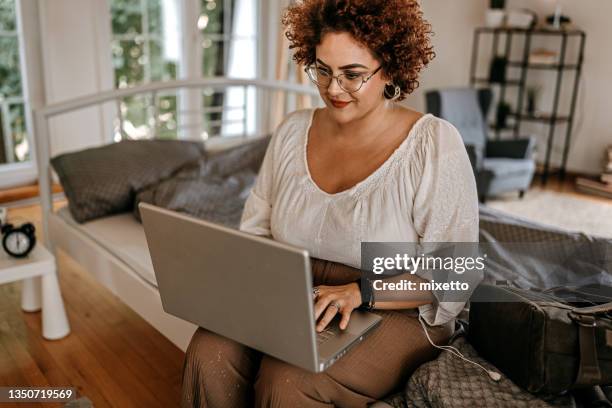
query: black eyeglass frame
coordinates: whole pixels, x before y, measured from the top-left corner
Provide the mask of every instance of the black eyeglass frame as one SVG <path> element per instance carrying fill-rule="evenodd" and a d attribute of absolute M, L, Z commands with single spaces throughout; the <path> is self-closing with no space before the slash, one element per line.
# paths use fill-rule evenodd
<path fill-rule="evenodd" d="M 347 74 L 343 73 L 336 75 L 330 75 L 330 80 L 327 86 L 331 85 L 333 79 L 335 79 L 341 89 L 348 93 L 354 93 L 359 91 L 363 86 L 366 83 L 379 71 L 381 70 L 382 66 L 381 65 L 369 75 L 364 78 L 363 75 L 366 73 L 359 74 L 362 75 L 362 81 L 357 90 L 348 90 L 343 86 L 340 78 Z M 317 68 L 316 64 L 310 64 L 303 69 L 309 78 L 315 85 L 319 87 L 323 87 L 323 85 L 316 81 L 316 79 L 312 77 L 309 71 L 312 68 Z"/>

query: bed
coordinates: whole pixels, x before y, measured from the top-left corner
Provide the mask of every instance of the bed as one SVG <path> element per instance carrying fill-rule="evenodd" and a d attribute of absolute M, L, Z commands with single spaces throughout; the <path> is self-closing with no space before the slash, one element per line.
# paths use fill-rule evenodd
<path fill-rule="evenodd" d="M 119 113 L 120 102 L 126 98 L 147 95 L 153 102 L 163 92 L 189 92 L 193 95 L 203 91 L 206 96 L 213 88 L 216 92 L 239 88 L 256 96 L 252 99 L 258 106 L 258 130 L 248 135 L 246 131 L 240 136 L 212 138 L 206 141 L 206 149 L 211 152 L 219 151 L 248 142 L 271 132 L 278 121 L 285 113 L 300 107 L 312 106 L 318 103 L 318 94 L 315 88 L 275 81 L 219 78 L 208 78 L 197 80 L 184 80 L 150 84 L 133 88 L 110 91 L 47 106 L 33 111 L 42 214 L 43 238 L 52 252 L 61 251 L 75 260 L 97 280 L 182 350 L 186 349 L 195 326 L 165 313 L 162 307 L 142 225 L 129 212 L 112 215 L 82 223 L 76 221 L 66 206 L 53 212 L 51 189 L 53 173 L 50 161 L 49 121 L 62 115 L 69 115 L 87 107 L 116 105 Z M 203 107 L 203 112 L 237 108 L 213 107 Z M 246 97 L 243 107 L 246 117 L 247 103 Z"/>
<path fill-rule="evenodd" d="M 117 90 L 81 98 L 34 110 L 36 143 L 43 218 L 43 237 L 50 250 L 64 252 L 79 263 L 100 282 L 181 349 L 185 350 L 195 326 L 167 314 L 163 311 L 142 226 L 131 212 L 137 203 L 137 199 L 129 211 L 96 218 L 86 222 L 75 219 L 74 212 L 65 207 L 52 212 L 51 184 L 52 174 L 49 144 L 49 121 L 54 118 L 93 106 L 119 102 L 124 98 L 139 95 L 157 95 L 164 92 L 200 91 L 214 88 L 220 92 L 226 89 L 240 87 L 254 90 L 255 97 L 250 100 L 258 104 L 261 122 L 267 125 L 257 127 L 257 131 L 237 137 L 217 137 L 206 141 L 207 163 L 213 163 L 215 157 L 220 158 L 221 172 L 235 172 L 242 164 L 235 161 L 256 151 L 255 159 L 261 159 L 265 151 L 264 136 L 270 134 L 284 114 L 302 106 L 319 104 L 318 92 L 314 88 L 270 81 L 211 78 L 192 81 L 180 81 L 151 84 L 135 88 Z M 509 282 L 521 287 L 541 289 L 570 284 L 612 286 L 611 262 L 612 240 L 557 229 L 516 218 L 482 206 L 480 212 L 480 242 L 488 245 L 489 259 L 496 267 L 488 270 L 484 278 L 490 282 Z M 208 212 L 216 216 L 229 208 L 233 213 L 227 218 L 208 219 L 236 228 L 242 208 L 241 202 L 228 195 L 212 197 L 195 197 L 196 207 L 209 200 Z M 195 183 L 183 186 L 182 195 L 188 196 L 193 191 L 206 190 L 209 186 Z M 240 193 L 243 197 L 256 175 L 256 168 L 250 176 L 242 179 L 245 188 Z M 186 174 L 198 174 L 204 170 L 197 167 L 172 175 L 180 179 Z M 568 262 L 568 251 L 582 253 L 581 257 L 572 256 L 573 262 Z M 205 218 L 196 208 L 185 212 Z M 202 109 L 212 111 L 224 110 L 222 106 Z M 176 207 L 185 210 L 187 204 L 181 203 Z M 251 160 L 250 167 L 256 167 L 257 160 Z M 589 258 L 593 251 L 598 257 Z M 169 207 L 155 202 L 147 201 L 153 204 Z M 233 185 L 241 180 L 230 180 Z M 158 192 L 151 196 L 164 196 Z M 260 146 L 254 150 L 248 146 Z"/>
<path fill-rule="evenodd" d="M 212 78 L 193 81 L 175 81 L 107 92 L 48 106 L 34 110 L 36 147 L 43 218 L 43 238 L 52 252 L 61 251 L 79 263 L 101 283 L 178 347 L 185 351 L 196 326 L 167 314 L 163 311 L 143 228 L 132 212 L 127 211 L 80 222 L 66 206 L 53 212 L 51 189 L 52 173 L 49 137 L 49 121 L 54 118 L 93 106 L 119 102 L 124 98 L 139 95 L 155 95 L 166 91 L 200 90 L 212 88 L 221 90 L 236 86 L 255 90 L 263 126 L 259 126 L 257 132 L 236 137 L 219 137 L 206 142 L 206 151 L 213 157 L 223 157 L 223 152 L 231 152 L 263 141 L 285 113 L 308 104 L 318 104 L 318 94 L 314 88 L 268 81 L 237 80 L 224 78 Z M 488 244 L 491 255 L 496 256 L 496 269 L 485 277 L 491 282 L 518 282 L 524 287 L 542 288 L 561 284 L 557 277 L 570 277 L 574 282 L 612 286 L 612 240 L 587 236 L 583 234 L 564 231 L 524 220 L 481 206 L 480 213 L 480 241 Z M 583 249 L 585 243 L 602 251 L 604 262 L 586 270 L 584 262 L 579 269 L 566 271 L 559 267 L 567 257 L 560 248 L 574 247 Z M 529 245 L 534 242 L 542 243 L 563 242 L 563 246 L 547 244 L 549 258 L 542 256 L 534 257 L 533 247 L 526 251 L 530 262 L 519 262 L 509 243 Z M 386 399 L 392 406 L 406 406 L 404 396 L 400 393 Z M 236 226 L 236 211 L 228 224 Z M 550 264 L 555 265 L 555 277 L 550 274 Z M 223 106 L 211 109 L 223 110 Z"/>

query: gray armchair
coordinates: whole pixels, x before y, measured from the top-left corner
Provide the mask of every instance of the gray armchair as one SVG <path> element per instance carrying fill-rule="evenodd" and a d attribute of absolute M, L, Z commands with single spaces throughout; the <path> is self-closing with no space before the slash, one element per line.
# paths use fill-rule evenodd
<path fill-rule="evenodd" d="M 511 191 L 518 191 L 521 198 L 530 185 L 535 171 L 535 163 L 532 158 L 535 142 L 532 137 L 508 140 L 489 140 L 486 119 L 492 99 L 492 93 L 490 89 L 457 88 L 426 92 L 427 111 L 452 123 L 460 132 L 466 146 L 475 174 L 480 201 L 484 202 L 488 196 Z"/>

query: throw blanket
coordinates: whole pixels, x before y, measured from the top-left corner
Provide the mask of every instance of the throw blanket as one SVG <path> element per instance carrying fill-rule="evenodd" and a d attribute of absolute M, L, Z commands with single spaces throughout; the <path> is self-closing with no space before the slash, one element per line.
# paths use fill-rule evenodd
<path fill-rule="evenodd" d="M 526 220 L 481 205 L 479 213 L 480 223 L 480 233 L 479 240 L 481 244 L 488 244 L 486 248 L 488 258 L 485 282 L 493 284 L 501 280 L 524 289 L 546 289 L 571 286 L 576 287 L 602 286 L 612 288 L 612 239 L 590 236 L 582 233 L 572 232 Z"/>
<path fill-rule="evenodd" d="M 438 358 L 419 367 L 409 379 L 405 392 L 405 397 L 410 407 L 421 408 L 435 407 L 440 408 L 506 407 L 519 408 L 549 408 L 554 407 L 573 408 L 577 406 L 572 395 L 563 395 L 547 400 L 543 400 L 523 390 L 502 374 L 500 382 L 495 382 L 489 378 L 487 374 L 473 365 L 447 352 L 442 352 Z M 496 368 L 479 356 L 463 336 L 459 336 L 450 344 L 462 352 L 466 357 L 490 370 L 499 372 Z"/>
<path fill-rule="evenodd" d="M 138 202 L 145 202 L 165 208 L 189 214 L 202 219 L 234 228 L 238 228 L 243 208 L 264 156 L 270 137 L 266 137 L 228 150 L 213 154 L 188 163 L 177 170 L 169 177 L 139 190 L 136 194 L 134 209 L 134 216 L 141 222 L 138 208 Z"/>

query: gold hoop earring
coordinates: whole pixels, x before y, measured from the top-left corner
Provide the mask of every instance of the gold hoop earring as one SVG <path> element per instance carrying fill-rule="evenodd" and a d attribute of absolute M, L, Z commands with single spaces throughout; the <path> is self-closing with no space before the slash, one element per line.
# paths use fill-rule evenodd
<path fill-rule="evenodd" d="M 398 85 L 394 85 L 391 83 L 385 85 L 383 94 L 386 99 L 393 101 L 397 100 L 400 97 L 401 93 L 401 89 Z M 392 89 L 392 91 L 389 90 Z"/>

